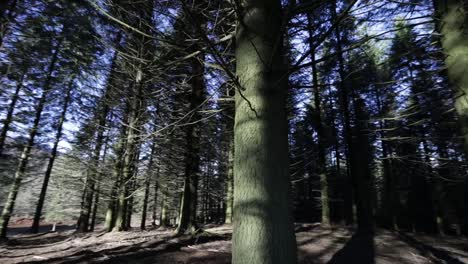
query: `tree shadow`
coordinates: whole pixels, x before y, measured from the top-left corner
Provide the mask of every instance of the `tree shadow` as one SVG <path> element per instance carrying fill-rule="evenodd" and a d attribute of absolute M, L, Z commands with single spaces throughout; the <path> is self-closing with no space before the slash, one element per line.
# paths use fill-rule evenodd
<path fill-rule="evenodd" d="M 436 262 L 455 264 L 462 264 L 464 263 L 451 255 L 451 253 L 445 250 L 431 246 L 420 241 L 409 235 L 399 232 L 399 235 L 402 240 L 411 246 L 417 249 L 422 255 L 430 258 Z"/>
<path fill-rule="evenodd" d="M 176 251 L 185 246 L 200 243 L 204 243 L 212 241 L 229 239 L 228 236 L 173 236 L 165 239 L 153 241 L 147 241 L 136 244 L 120 246 L 108 249 L 97 250 L 93 250 L 93 248 L 84 248 L 71 254 L 61 256 L 38 261 L 31 261 L 31 263 L 66 263 L 68 264 L 75 263 L 146 263 L 145 259 L 149 257 L 153 257 L 164 253 Z"/>
<path fill-rule="evenodd" d="M 329 264 L 347 264 L 351 263 L 370 264 L 375 264 L 374 232 L 370 231 L 357 231 L 350 239 L 343 248 L 336 252 L 328 263 Z"/>

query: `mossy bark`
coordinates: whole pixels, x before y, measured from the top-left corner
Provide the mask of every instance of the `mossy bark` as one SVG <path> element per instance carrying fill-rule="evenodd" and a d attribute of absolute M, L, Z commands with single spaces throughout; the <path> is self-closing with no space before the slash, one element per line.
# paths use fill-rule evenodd
<path fill-rule="evenodd" d="M 235 134 L 234 182 L 234 205 L 232 257 L 232 263 L 237 264 L 254 263 L 259 264 L 289 264 L 297 262 L 295 238 L 291 211 L 288 150 L 288 131 L 286 113 L 287 72 L 282 45 L 282 14 L 280 1 L 262 1 L 244 0 L 241 4 L 236 36 L 236 72 L 239 83 L 238 91 L 236 95 Z"/>
<path fill-rule="evenodd" d="M 468 157 L 468 36 L 467 32 L 468 28 L 468 6 L 464 0 L 434 0 L 434 4 L 436 11 L 436 18 L 440 19 L 436 24 L 441 35 L 441 43 L 446 56 L 445 62 L 449 80 L 456 92 L 455 101 L 455 108 L 459 117 L 459 121 L 464 141 L 465 151 L 465 156 Z M 464 233 L 468 235 L 468 213 L 465 213 L 464 228 Z M 467 177 L 465 188 L 465 194 L 468 198 L 468 179 Z M 466 208 L 465 212 L 468 212 L 468 208 Z"/>

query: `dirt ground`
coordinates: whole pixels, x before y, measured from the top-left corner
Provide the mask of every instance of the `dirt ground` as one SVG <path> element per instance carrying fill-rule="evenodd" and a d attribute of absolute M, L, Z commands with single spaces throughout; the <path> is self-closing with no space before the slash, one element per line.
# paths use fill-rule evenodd
<path fill-rule="evenodd" d="M 171 229 L 156 229 L 145 231 L 116 232 L 112 233 L 98 232 L 79 234 L 74 233 L 71 226 L 59 226 L 56 232 L 41 233 L 35 235 L 27 234 L 25 229 L 12 230 L 12 235 L 8 241 L 0 245 L 0 263 L 4 264 L 13 263 L 160 263 L 164 264 L 201 263 L 205 264 L 216 263 L 222 264 L 230 263 L 231 237 L 231 226 L 205 227 L 206 232 L 196 237 L 184 236 L 175 237 Z M 326 263 L 335 264 L 339 263 L 380 264 L 394 263 L 405 264 L 432 263 L 468 263 L 468 240 L 463 238 L 445 237 L 438 237 L 399 233 L 383 230 L 379 230 L 373 234 L 366 233 L 362 234 L 343 228 L 330 229 L 311 224 L 296 225 L 296 234 L 298 246 L 298 258 L 300 264 L 311 263 L 317 264 Z"/>

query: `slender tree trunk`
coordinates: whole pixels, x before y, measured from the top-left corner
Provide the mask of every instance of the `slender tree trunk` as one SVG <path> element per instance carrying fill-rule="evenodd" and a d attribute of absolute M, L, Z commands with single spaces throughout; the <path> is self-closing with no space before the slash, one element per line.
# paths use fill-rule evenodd
<path fill-rule="evenodd" d="M 226 183 L 226 203 L 225 220 L 225 224 L 231 224 L 232 222 L 233 210 L 233 204 L 234 196 L 233 198 L 234 190 L 234 173 L 233 169 L 234 157 L 234 140 L 232 137 L 229 143 L 228 158 L 228 169 Z"/>
<path fill-rule="evenodd" d="M 102 147 L 104 142 L 104 132 L 106 124 L 106 121 L 109 110 L 109 108 L 106 102 L 103 102 L 103 106 L 101 111 L 97 114 L 99 115 L 96 140 L 93 156 L 91 172 L 87 176 L 84 193 L 84 197 L 82 203 L 80 214 L 77 226 L 77 231 L 82 232 L 87 232 L 89 228 L 89 219 L 91 214 L 91 210 L 93 201 L 93 197 L 95 193 L 95 186 L 99 173 L 99 163 L 101 152 Z M 107 99 L 107 96 L 104 97 Z"/>
<path fill-rule="evenodd" d="M 167 187 L 164 187 L 162 191 L 161 207 L 160 224 L 162 227 L 166 227 L 169 226 L 169 217 L 168 212 L 169 214 L 168 201 L 168 191 L 169 191 Z"/>
<path fill-rule="evenodd" d="M 159 184 L 158 183 L 159 172 L 159 168 L 160 167 L 156 168 L 156 176 L 154 180 L 154 190 L 152 214 L 152 226 L 154 227 L 156 226 L 157 216 L 157 212 L 158 202 L 157 204 L 158 198 L 158 188 Z"/>
<path fill-rule="evenodd" d="M 451 84 L 456 92 L 455 103 L 455 108 L 459 118 L 459 122 L 464 140 L 465 152 L 465 159 L 468 159 L 468 89 L 468 35 L 466 34 L 468 22 L 468 7 L 465 0 L 434 0 L 434 4 L 436 12 L 436 18 L 440 19 L 436 24 L 441 35 L 441 44 L 446 56 L 445 61 L 448 77 Z M 463 228 L 464 233 L 468 236 L 468 204 L 465 213 L 465 218 Z M 468 178 L 466 179 L 465 192 L 466 200 L 468 200 Z"/>
<path fill-rule="evenodd" d="M 119 197 L 119 188 L 121 188 L 123 179 L 122 171 L 123 165 L 123 159 L 125 147 L 126 141 L 125 143 L 126 135 L 126 127 L 122 126 L 121 131 L 121 135 L 116 147 L 116 159 L 115 164 L 113 170 L 113 178 L 115 181 L 112 187 L 110 199 L 107 209 L 106 213 L 105 224 L 105 229 L 108 233 L 113 230 L 116 224 L 117 218 L 117 213 L 119 209 L 118 201 Z"/>
<path fill-rule="evenodd" d="M 322 225 L 326 226 L 330 226 L 330 217 L 328 181 L 327 177 L 326 166 L 326 155 L 324 137 L 325 137 L 323 129 L 322 116 L 321 106 L 318 77 L 317 66 L 315 60 L 315 50 L 311 53 L 312 65 L 313 89 L 315 110 L 317 111 L 317 126 L 318 148 L 318 154 L 317 171 L 319 175 L 321 192 L 321 219 Z M 312 20 L 309 14 L 307 16 L 309 29 L 310 41 L 309 45 L 311 49 L 314 46 L 311 37 L 313 34 L 311 27 L 312 27 Z"/>
<path fill-rule="evenodd" d="M 60 39 L 54 51 L 49 65 L 46 79 L 42 90 L 42 94 L 37 105 L 34 121 L 29 133 L 29 137 L 28 141 L 24 147 L 20 157 L 11 188 L 0 218 L 0 239 L 5 238 L 6 236 L 8 224 L 15 205 L 17 194 L 26 170 L 31 150 L 34 144 L 35 137 L 39 128 L 42 113 L 45 106 L 47 97 L 52 85 L 52 76 L 55 69 L 59 53 L 62 45 L 63 39 Z"/>
<path fill-rule="evenodd" d="M 23 82 L 27 72 L 27 69 L 24 69 L 20 79 L 17 84 L 16 87 L 15 91 L 11 99 L 11 102 L 8 107 L 7 113 L 2 129 L 0 133 L 0 157 L 2 156 L 5 143 L 8 130 L 9 130 L 10 126 L 13 121 L 13 115 L 16 105 L 17 102 L 19 98 L 19 94 L 23 86 Z"/>
<path fill-rule="evenodd" d="M 198 180 L 200 157 L 200 129 L 201 123 L 197 122 L 202 118 L 198 110 L 203 102 L 205 89 L 204 72 L 204 64 L 205 58 L 203 53 L 190 61 L 192 72 L 191 77 L 188 81 L 191 87 L 190 102 L 190 111 L 194 111 L 191 122 L 195 122 L 194 124 L 188 125 L 185 131 L 186 148 L 185 153 L 185 160 L 184 185 L 179 217 L 179 224 L 175 233 L 193 233 L 197 228 L 196 218 L 197 214 L 198 188 Z M 193 19 L 203 26 L 202 16 L 191 14 Z M 190 48 L 198 50 L 198 45 Z M 191 32 L 197 32 L 193 28 Z M 193 34 L 194 38 L 198 34 Z"/>
<path fill-rule="evenodd" d="M 357 219 L 358 229 L 361 231 L 369 231 L 373 230 L 372 195 L 372 175 L 370 170 L 371 156 L 369 134 L 368 124 L 369 120 L 369 115 L 365 112 L 366 106 L 362 99 L 354 100 L 353 104 L 356 115 L 355 142 L 355 146 L 359 146 L 359 151 L 357 148 L 351 154 L 353 185 L 355 191 L 355 195 L 357 214 Z"/>
<path fill-rule="evenodd" d="M 71 94 L 73 86 L 74 78 L 72 78 L 68 86 L 62 109 L 61 115 L 58 122 L 56 135 L 55 138 L 54 143 L 46 170 L 41 190 L 39 195 L 39 199 L 37 204 L 32 226 L 31 231 L 36 234 L 39 230 L 40 220 L 45 199 L 49 181 L 57 154 L 58 146 L 60 142 L 62 135 L 63 125 L 65 121 L 68 108 L 71 98 Z"/>
<path fill-rule="evenodd" d="M 145 191 L 143 203 L 142 214 L 140 228 L 142 230 L 144 230 L 146 226 L 146 219 L 150 189 L 151 179 L 153 167 L 155 151 L 156 147 L 156 142 L 154 139 L 152 145 L 151 149 L 150 158 L 148 164 L 145 181 Z"/>
<path fill-rule="evenodd" d="M 119 184 L 119 179 L 114 177 L 115 181 L 112 187 L 110 195 L 110 200 L 107 207 L 104 226 L 104 229 L 108 232 L 112 231 L 115 225 L 115 220 L 116 214 L 115 216 L 116 210 L 116 200 L 117 192 Z M 119 176 L 117 172 L 117 175 L 114 174 L 114 176 L 120 177 Z M 114 169 L 115 170 L 113 171 L 118 170 L 120 169 Z"/>
<path fill-rule="evenodd" d="M 395 181 L 393 173 L 391 155 L 391 147 L 386 140 L 387 135 L 385 131 L 387 127 L 386 121 L 382 119 L 384 119 L 386 113 L 385 112 L 379 117 L 383 120 L 379 120 L 379 125 L 380 133 L 379 133 L 381 144 L 382 151 L 383 173 L 384 182 L 383 187 L 382 204 L 381 208 L 383 220 L 384 227 L 393 229 L 398 230 L 397 198 L 398 196 L 397 191 L 395 187 Z M 379 92 L 383 87 L 377 86 L 375 90 L 375 97 L 378 111 L 383 111 L 383 108 L 381 100 L 381 96 Z M 379 82 L 383 82 L 380 79 Z"/>
<path fill-rule="evenodd" d="M 146 219 L 147 215 L 148 203 L 150 188 L 150 174 L 148 171 L 145 180 L 145 190 L 142 208 L 142 212 L 140 228 L 141 230 L 145 230 L 146 228 Z"/>
<path fill-rule="evenodd" d="M 95 229 L 96 219 L 97 213 L 99 206 L 100 193 L 101 185 L 101 180 L 103 177 L 103 173 L 101 169 L 100 169 L 98 173 L 97 182 L 97 187 L 96 187 L 91 216 L 91 220 L 89 229 L 92 233 Z M 105 145 L 103 154 L 102 159 L 103 162 L 105 162 L 107 156 L 108 144 L 109 136 L 106 136 L 106 139 L 104 145 Z"/>
<path fill-rule="evenodd" d="M 99 180 L 97 183 L 97 185 L 95 191 L 94 199 L 93 204 L 91 215 L 91 221 L 89 227 L 89 231 L 92 232 L 94 231 L 96 222 L 96 217 L 99 205 L 100 191 L 100 186 L 101 184 Z"/>
<path fill-rule="evenodd" d="M 236 38 L 236 72 L 240 86 L 236 95 L 234 178 L 234 213 L 232 247 L 232 264 L 252 263 L 265 264 L 289 264 L 296 263 L 296 243 L 291 212 L 288 152 L 288 127 L 286 115 L 287 72 L 282 45 L 282 14 L 280 1 L 246 0 L 241 2 Z"/>
<path fill-rule="evenodd" d="M 348 88 L 346 81 L 342 44 L 342 40 L 339 25 L 335 29 L 335 36 L 337 40 L 336 46 L 338 54 L 338 73 L 340 78 L 339 89 L 339 98 L 343 116 L 344 126 L 343 130 L 345 142 L 345 149 L 347 184 L 348 188 L 345 188 L 345 199 L 344 203 L 345 209 L 345 221 L 348 226 L 354 223 L 354 207 L 353 178 L 351 171 L 352 169 L 351 154 L 353 151 L 352 132 L 350 120 L 350 116 Z M 336 1 L 332 1 L 331 10 L 333 18 L 337 18 L 336 9 Z"/>
<path fill-rule="evenodd" d="M 114 231 L 125 231 L 130 223 L 127 223 L 128 217 L 131 212 L 128 209 L 128 204 L 129 200 L 127 196 L 130 194 L 131 186 L 133 184 L 135 168 L 136 168 L 138 143 L 138 133 L 137 128 L 140 127 L 141 121 L 141 112 L 143 108 L 142 103 L 143 105 L 143 72 L 140 67 L 137 71 L 135 81 L 131 90 L 132 96 L 129 106 L 129 113 L 126 140 L 126 145 L 124 153 L 122 180 L 119 190 L 118 207 Z"/>

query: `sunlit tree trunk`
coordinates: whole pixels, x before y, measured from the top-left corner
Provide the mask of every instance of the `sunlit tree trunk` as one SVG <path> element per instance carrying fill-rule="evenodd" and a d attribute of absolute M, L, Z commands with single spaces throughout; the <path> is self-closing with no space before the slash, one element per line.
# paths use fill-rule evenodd
<path fill-rule="evenodd" d="M 241 2 L 236 35 L 236 69 L 239 85 L 236 96 L 235 132 L 234 183 L 234 205 L 232 257 L 232 263 L 237 264 L 253 263 L 264 264 L 287 264 L 296 263 L 296 243 L 291 212 L 288 151 L 288 128 L 286 114 L 286 98 L 288 79 L 282 45 L 282 13 L 280 1 L 246 0 Z"/>
<path fill-rule="evenodd" d="M 154 180 L 154 192 L 153 197 L 152 216 L 152 220 L 151 224 L 154 228 L 156 225 L 157 218 L 157 214 L 158 202 L 157 204 L 158 198 L 158 186 L 159 186 L 158 182 L 159 172 L 159 168 L 156 168 L 156 176 Z"/>
<path fill-rule="evenodd" d="M 226 182 L 226 202 L 225 219 L 225 223 L 228 224 L 232 224 L 233 208 L 234 180 L 233 166 L 234 158 L 234 146 L 233 137 L 229 143 L 228 158 L 228 168 Z"/>

